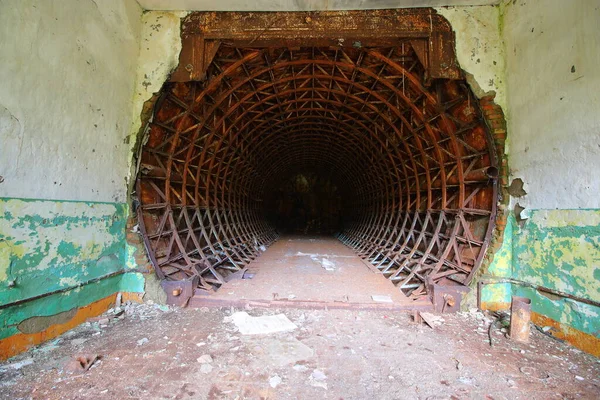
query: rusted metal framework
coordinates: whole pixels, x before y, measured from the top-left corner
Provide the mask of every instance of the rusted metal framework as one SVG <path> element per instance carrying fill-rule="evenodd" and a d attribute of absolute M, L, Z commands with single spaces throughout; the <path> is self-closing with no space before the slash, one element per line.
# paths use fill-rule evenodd
<path fill-rule="evenodd" d="M 343 195 L 344 228 L 338 238 L 377 268 L 407 294 L 417 296 L 426 293 L 430 284 L 449 282 L 468 284 L 482 260 L 495 218 L 497 169 L 492 142 L 478 107 L 478 101 L 457 72 L 453 54 L 443 53 L 454 42 L 448 25 L 430 10 L 410 11 L 414 19 L 410 29 L 398 24 L 409 12 L 391 11 L 355 14 L 354 31 L 333 34 L 324 27 L 300 34 L 292 29 L 275 31 L 278 15 L 194 14 L 184 24 L 184 51 L 179 69 L 161 91 L 140 157 L 138 187 L 140 225 L 152 261 L 160 278 L 171 280 L 198 278 L 200 288 L 209 290 L 224 283 L 225 276 L 244 267 L 279 236 L 264 218 L 263 197 L 295 173 L 320 170 L 334 181 Z M 292 27 L 316 23 L 340 13 L 293 13 L 278 17 Z M 368 20 L 372 29 L 360 29 L 362 18 Z M 235 30 L 243 20 L 246 31 Z M 389 29 L 376 29 L 384 23 Z"/>

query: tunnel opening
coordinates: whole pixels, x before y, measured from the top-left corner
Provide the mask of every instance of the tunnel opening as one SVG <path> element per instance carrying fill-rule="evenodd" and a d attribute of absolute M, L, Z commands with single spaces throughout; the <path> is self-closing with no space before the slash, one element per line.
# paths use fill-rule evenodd
<path fill-rule="evenodd" d="M 329 172 L 307 169 L 291 175 L 272 191 L 265 193 L 264 202 L 264 211 L 266 220 L 281 234 L 328 235 L 334 235 L 343 230 L 342 217 L 341 211 L 343 198 L 339 192 L 338 186 L 331 180 Z"/>
<path fill-rule="evenodd" d="M 436 78 L 415 37 L 374 38 L 352 41 L 336 40 L 335 45 L 312 39 L 284 45 L 277 37 L 264 43 L 256 37 L 229 41 L 221 40 L 206 48 L 205 70 L 200 79 L 165 83 L 154 109 L 140 157 L 137 187 L 139 223 L 150 258 L 160 279 L 167 281 L 192 281 L 197 290 L 212 291 L 226 283 L 228 276 L 244 269 L 282 235 L 333 235 L 407 295 L 417 298 L 428 293 L 432 284 L 468 285 L 481 264 L 491 233 L 496 212 L 498 170 L 493 143 L 476 98 L 462 77 Z"/>

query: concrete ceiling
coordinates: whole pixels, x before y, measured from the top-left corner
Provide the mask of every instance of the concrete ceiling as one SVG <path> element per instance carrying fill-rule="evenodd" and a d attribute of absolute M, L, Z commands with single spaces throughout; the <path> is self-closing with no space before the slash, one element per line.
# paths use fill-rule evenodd
<path fill-rule="evenodd" d="M 497 5 L 502 0 L 137 0 L 141 7 L 147 10 L 182 10 L 205 11 L 301 11 L 324 10 L 345 10 L 378 9 L 412 7 L 462 6 L 475 5 Z"/>

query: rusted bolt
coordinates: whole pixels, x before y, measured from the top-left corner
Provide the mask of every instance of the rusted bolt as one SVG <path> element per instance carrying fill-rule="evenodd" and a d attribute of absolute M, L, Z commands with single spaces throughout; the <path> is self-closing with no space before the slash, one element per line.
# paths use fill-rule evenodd
<path fill-rule="evenodd" d="M 177 288 L 172 291 L 173 296 L 177 297 L 178 296 L 182 293 L 182 289 L 181 288 Z"/>
<path fill-rule="evenodd" d="M 443 298 L 444 300 L 444 304 L 442 308 L 442 313 L 444 313 L 446 309 L 446 307 L 450 307 L 450 308 L 454 307 L 456 303 L 455 299 L 452 295 L 448 294 L 444 294 Z"/>
<path fill-rule="evenodd" d="M 191 64 L 187 64 L 185 67 L 186 71 L 191 72 L 192 72 L 193 68 L 193 65 Z"/>
<path fill-rule="evenodd" d="M 308 17 L 305 17 L 305 23 L 307 24 L 311 22 L 312 22 L 312 18 L 310 16 L 306 16 Z"/>

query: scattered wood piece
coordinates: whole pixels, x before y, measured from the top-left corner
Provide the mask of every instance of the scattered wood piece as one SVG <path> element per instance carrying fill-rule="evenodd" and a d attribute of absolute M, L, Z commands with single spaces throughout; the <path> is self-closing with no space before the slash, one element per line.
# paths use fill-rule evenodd
<path fill-rule="evenodd" d="M 83 355 L 77 356 L 68 363 L 66 370 L 72 373 L 83 372 L 87 371 L 97 362 L 101 359 L 101 356 L 97 354 L 91 355 Z"/>
<path fill-rule="evenodd" d="M 444 319 L 440 316 L 425 312 L 419 312 L 420 316 L 425 323 L 433 329 L 437 326 L 441 325 L 444 321 Z"/>

